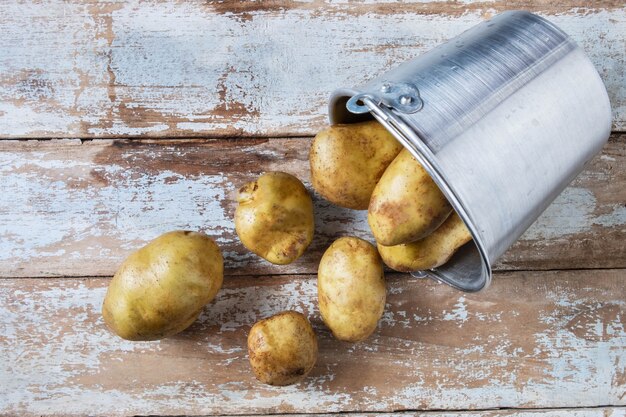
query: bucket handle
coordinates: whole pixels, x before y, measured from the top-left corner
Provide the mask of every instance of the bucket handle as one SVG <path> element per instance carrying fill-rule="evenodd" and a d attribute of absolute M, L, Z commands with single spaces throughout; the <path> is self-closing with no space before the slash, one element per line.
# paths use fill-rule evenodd
<path fill-rule="evenodd" d="M 346 104 L 349 111 L 355 114 L 364 114 L 370 112 L 370 108 L 365 104 L 365 98 L 379 105 L 383 105 L 389 108 L 405 114 L 411 114 L 420 111 L 425 104 L 421 98 L 419 90 L 414 84 L 403 82 L 396 83 L 389 81 L 384 81 L 377 87 L 380 97 L 377 97 L 372 94 L 366 93 L 358 94 L 351 97 Z"/>

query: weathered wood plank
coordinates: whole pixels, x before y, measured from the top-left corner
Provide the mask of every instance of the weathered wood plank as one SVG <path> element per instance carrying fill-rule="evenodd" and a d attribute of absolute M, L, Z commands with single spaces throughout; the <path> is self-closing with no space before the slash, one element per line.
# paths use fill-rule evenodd
<path fill-rule="evenodd" d="M 540 409 L 505 409 L 491 410 L 469 411 L 460 411 L 448 412 L 436 411 L 380 413 L 374 414 L 378 417 L 403 417 L 407 416 L 418 417 L 497 417 L 501 416 L 512 417 L 559 417 L 563 416 L 578 417 L 622 417 L 626 415 L 626 410 L 621 407 L 599 407 L 595 408 Z M 372 413 L 329 413 L 325 414 L 316 414 L 316 417 L 331 417 L 340 415 L 350 417 L 370 417 Z M 301 417 L 310 416 L 310 414 L 281 414 L 282 417 Z M 250 415 L 240 417 L 252 417 Z"/>
<path fill-rule="evenodd" d="M 293 264 L 279 267 L 268 263 L 243 248 L 235 234 L 233 222 L 235 190 L 264 171 L 283 170 L 294 174 L 309 184 L 308 139 L 188 140 L 165 141 L 105 140 L 81 142 L 77 140 L 49 141 L 0 141 L 0 276 L 79 276 L 112 275 L 123 258 L 131 251 L 164 232 L 175 229 L 202 230 L 214 237 L 225 253 L 228 274 L 315 273 L 321 255 L 333 239 L 345 235 L 354 235 L 372 240 L 365 213 L 335 207 L 319 198 L 315 200 L 316 220 L 316 236 L 308 252 Z M 626 268 L 626 135 L 615 135 L 604 150 L 498 264 L 498 269 L 535 269 Z"/>
<path fill-rule="evenodd" d="M 503 416 L 510 417 L 559 417 L 563 416 L 574 417 L 622 417 L 626 416 L 626 410 L 622 407 L 604 407 L 582 408 L 535 409 L 503 409 L 491 410 L 457 411 L 450 412 L 440 411 L 398 411 L 391 413 L 357 413 L 347 412 L 316 414 L 313 415 L 320 417 L 333 417 L 337 416 L 358 417 L 369 417 L 373 414 L 378 417 L 394 417 L 398 416 L 403 417 L 407 416 L 416 417 L 499 417 Z M 245 414 L 247 415 L 235 414 L 241 417 L 267 417 L 276 416 L 276 414 Z M 32 416 L 66 416 L 67 414 L 28 414 L 22 414 L 23 417 Z M 311 414 L 279 414 L 283 417 L 304 417 L 311 416 Z M 212 414 L 209 416 L 220 417 L 232 416 L 233 415 L 218 415 Z M 86 417 L 95 415 L 94 414 L 81 414 Z M 75 416 L 82 416 L 78 414 Z"/>
<path fill-rule="evenodd" d="M 626 129 L 626 8 L 622 1 L 474 1 L 452 2 L 427 0 L 388 4 L 319 1 L 307 2 L 259 2 L 101 1 L 89 0 L 68 2 L 57 0 L 26 3 L 14 0 L 0 3 L 0 117 L 0 137 L 235 136 L 285 136 L 314 134 L 326 121 L 327 98 L 334 88 L 357 85 L 392 67 L 426 51 L 492 15 L 508 9 L 526 9 L 540 13 L 567 31 L 588 53 L 607 85 L 614 111 L 614 130 Z"/>
<path fill-rule="evenodd" d="M 498 274 L 491 289 L 481 294 L 464 294 L 444 285 L 396 274 L 388 277 L 388 306 L 377 331 L 368 341 L 353 345 L 335 341 L 318 318 L 315 276 L 235 277 L 226 281 L 224 287 L 191 328 L 177 336 L 157 342 L 125 342 L 107 331 L 99 313 L 108 279 L 5 279 L 0 281 L 0 412 L 11 414 L 97 414 L 104 415 L 306 413 L 348 411 L 389 411 L 407 409 L 458 409 L 578 407 L 626 405 L 626 270 L 596 270 L 592 271 L 520 272 Z M 315 369 L 302 383 L 285 388 L 269 387 L 256 382 L 249 368 L 245 346 L 248 329 L 256 320 L 285 309 L 296 309 L 310 316 L 319 337 L 320 355 Z"/>

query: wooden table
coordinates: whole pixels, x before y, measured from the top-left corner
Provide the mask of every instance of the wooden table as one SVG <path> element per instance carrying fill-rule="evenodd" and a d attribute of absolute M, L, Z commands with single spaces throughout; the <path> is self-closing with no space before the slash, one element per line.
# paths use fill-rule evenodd
<path fill-rule="evenodd" d="M 425 416 L 626 416 L 626 133 L 626 76 L 626 7 L 622 1 L 409 1 L 405 3 L 340 2 L 46 1 L 27 2 L 7 0 L 0 3 L 0 329 L 0 415 L 277 414 L 396 412 Z M 316 197 L 316 238 L 305 256 L 289 266 L 273 266 L 244 250 L 233 229 L 233 190 L 267 170 L 283 170 L 299 176 L 309 187 L 308 150 L 311 136 L 327 123 L 326 102 L 332 89 L 361 83 L 504 10 L 523 8 L 542 14 L 567 31 L 586 50 L 607 85 L 614 112 L 614 133 L 602 152 L 498 263 L 493 286 L 480 294 L 464 294 L 440 284 L 389 272 L 387 309 L 375 335 L 361 344 L 336 342 L 320 321 L 316 298 L 316 266 L 323 251 L 337 236 L 354 235 L 370 239 L 365 213 L 337 208 Z M 99 312 L 109 278 L 125 256 L 159 234 L 174 229 L 199 229 L 214 237 L 225 253 L 227 273 L 223 289 L 191 328 L 177 336 L 157 342 L 126 342 L 108 332 Z M 279 388 L 257 384 L 249 368 L 245 343 L 251 323 L 283 309 L 299 309 L 311 318 L 319 335 L 320 357 L 311 375 L 298 385 Z"/>

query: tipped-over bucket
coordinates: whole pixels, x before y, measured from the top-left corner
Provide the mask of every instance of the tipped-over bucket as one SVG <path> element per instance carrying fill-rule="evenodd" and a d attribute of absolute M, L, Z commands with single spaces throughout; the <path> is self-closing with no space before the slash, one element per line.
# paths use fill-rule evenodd
<path fill-rule="evenodd" d="M 427 275 L 466 291 L 478 291 L 488 286 L 491 280 L 491 266 L 525 231 L 606 143 L 611 129 L 611 110 L 606 90 L 597 72 L 582 50 L 561 30 L 543 18 L 528 12 L 514 11 L 501 14 L 472 28 L 459 36 L 359 87 L 337 90 L 332 94 L 329 111 L 331 123 L 352 123 L 374 117 L 388 129 L 418 160 L 433 178 L 472 233 L 473 242 L 465 246 L 445 265 L 429 271 L 416 271 L 414 275 Z"/>

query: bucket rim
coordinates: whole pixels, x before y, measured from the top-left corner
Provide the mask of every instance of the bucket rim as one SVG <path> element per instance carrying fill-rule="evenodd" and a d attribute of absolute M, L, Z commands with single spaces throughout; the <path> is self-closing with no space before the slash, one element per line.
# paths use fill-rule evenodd
<path fill-rule="evenodd" d="M 461 199 L 449 183 L 435 156 L 426 145 L 417 131 L 409 126 L 389 108 L 379 104 L 366 94 L 354 89 L 343 88 L 335 91 L 331 97 L 329 105 L 330 122 L 334 124 L 339 123 L 354 123 L 360 120 L 347 121 L 338 120 L 337 105 L 342 101 L 360 95 L 360 100 L 369 110 L 369 114 L 380 123 L 412 154 L 428 173 L 448 200 L 455 211 L 463 221 L 470 232 L 474 244 L 478 251 L 481 262 L 481 270 L 480 279 L 465 285 L 463 280 L 452 280 L 439 272 L 436 268 L 429 270 L 418 270 L 410 273 L 417 278 L 429 277 L 466 292 L 476 292 L 486 289 L 491 283 L 493 274 L 487 248 L 478 230 L 476 223 L 472 218 Z M 358 116 L 345 108 L 345 115 Z"/>

